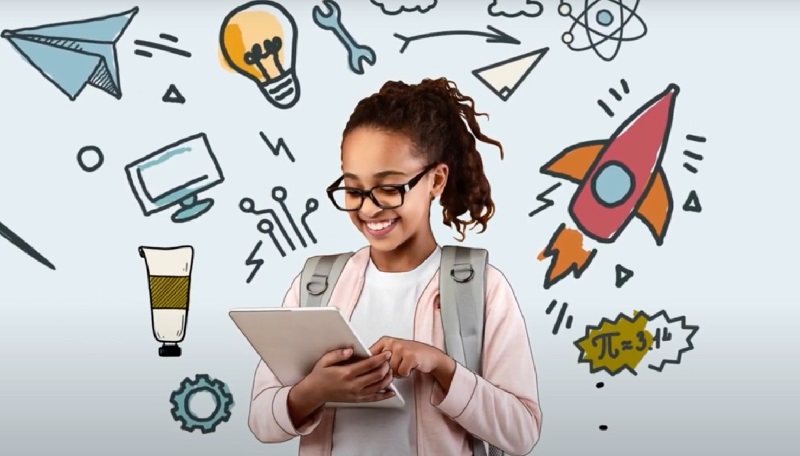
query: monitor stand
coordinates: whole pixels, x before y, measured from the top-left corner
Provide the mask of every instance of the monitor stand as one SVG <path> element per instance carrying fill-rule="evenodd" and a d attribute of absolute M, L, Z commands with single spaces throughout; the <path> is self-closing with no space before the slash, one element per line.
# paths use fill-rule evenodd
<path fill-rule="evenodd" d="M 181 208 L 174 213 L 171 218 L 174 223 L 184 223 L 195 219 L 209 211 L 214 204 L 214 200 L 210 198 L 199 200 L 196 195 L 188 197 L 180 202 Z"/>

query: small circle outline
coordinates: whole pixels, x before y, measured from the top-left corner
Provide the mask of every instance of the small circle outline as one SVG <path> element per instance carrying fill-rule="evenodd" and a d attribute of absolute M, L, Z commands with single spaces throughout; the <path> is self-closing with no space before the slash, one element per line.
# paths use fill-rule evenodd
<path fill-rule="evenodd" d="M 92 145 L 82 147 L 78 152 L 77 157 L 77 161 L 80 168 L 84 171 L 90 173 L 97 171 L 104 163 L 105 158 L 102 151 L 99 147 Z M 87 165 L 83 159 L 84 154 L 89 152 L 94 152 L 97 156 L 97 163 L 92 166 Z"/>
<path fill-rule="evenodd" d="M 615 160 L 610 160 L 599 167 L 592 177 L 590 185 L 590 189 L 593 197 L 602 207 L 611 208 L 617 207 L 628 201 L 636 186 L 636 180 L 632 172 L 626 165 L 619 161 Z M 608 203 L 599 196 L 597 192 L 597 180 L 601 173 L 612 166 L 616 166 L 622 170 L 626 174 L 630 181 L 629 187 L 625 194 L 617 201 L 613 203 Z"/>

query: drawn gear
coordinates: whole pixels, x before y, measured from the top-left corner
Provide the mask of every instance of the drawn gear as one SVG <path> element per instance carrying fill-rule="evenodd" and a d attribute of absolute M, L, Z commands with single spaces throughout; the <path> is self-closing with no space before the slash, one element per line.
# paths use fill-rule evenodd
<path fill-rule="evenodd" d="M 188 432 L 192 432 L 199 429 L 204 434 L 214 432 L 222 422 L 227 422 L 231 416 L 231 410 L 234 405 L 234 399 L 227 385 L 222 381 L 210 378 L 208 374 L 197 374 L 194 381 L 187 377 L 181 383 L 178 389 L 171 393 L 170 400 L 173 406 L 171 410 L 172 417 L 181 424 L 181 429 Z M 214 411 L 206 418 L 196 416 L 189 407 L 189 403 L 193 395 L 201 392 L 208 392 L 213 396 L 216 404 Z"/>

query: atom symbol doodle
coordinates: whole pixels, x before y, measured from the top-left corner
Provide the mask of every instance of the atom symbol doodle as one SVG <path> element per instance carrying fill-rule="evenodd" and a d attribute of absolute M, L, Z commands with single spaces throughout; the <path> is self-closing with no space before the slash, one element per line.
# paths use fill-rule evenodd
<path fill-rule="evenodd" d="M 598 57 L 607 62 L 614 60 L 621 49 L 622 42 L 635 41 L 647 35 L 647 27 L 641 17 L 635 13 L 639 5 L 639 0 L 630 7 L 625 4 L 625 0 L 584 0 L 584 9 L 577 17 L 572 14 L 573 8 L 567 1 L 561 0 L 558 9 L 559 15 L 571 18 L 573 22 L 569 30 L 562 35 L 562 40 L 572 51 L 583 51 L 592 49 Z M 581 27 L 585 32 L 585 40 L 573 33 L 576 27 Z"/>

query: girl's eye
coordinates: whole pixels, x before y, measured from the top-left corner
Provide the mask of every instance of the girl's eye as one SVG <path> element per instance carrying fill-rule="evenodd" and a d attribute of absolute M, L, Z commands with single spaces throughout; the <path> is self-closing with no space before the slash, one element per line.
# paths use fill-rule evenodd
<path fill-rule="evenodd" d="M 379 187 L 375 189 L 375 193 L 376 192 L 382 195 L 395 195 L 400 191 L 395 187 L 391 187 L 388 186 L 384 187 Z"/>

